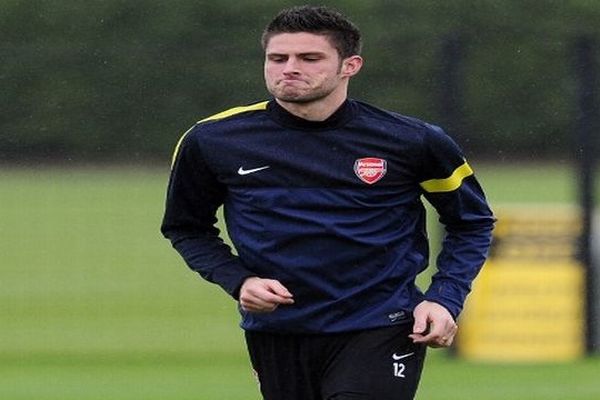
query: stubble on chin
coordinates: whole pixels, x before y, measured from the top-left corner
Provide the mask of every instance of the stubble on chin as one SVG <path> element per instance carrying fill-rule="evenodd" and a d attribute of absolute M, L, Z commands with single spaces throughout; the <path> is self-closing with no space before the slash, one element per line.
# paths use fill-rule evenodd
<path fill-rule="evenodd" d="M 273 94 L 274 97 L 279 100 L 284 102 L 291 103 L 296 103 L 300 104 L 304 103 L 308 103 L 315 100 L 315 98 L 308 96 L 297 95 L 281 94 Z"/>
<path fill-rule="evenodd" d="M 298 90 L 291 90 L 283 88 L 279 88 L 275 87 L 276 88 L 269 88 L 269 92 L 278 100 L 292 103 L 299 103 L 306 102 L 307 95 Z"/>
<path fill-rule="evenodd" d="M 281 101 L 291 103 L 301 104 L 310 103 L 321 99 L 325 97 L 330 93 L 325 90 L 318 90 L 306 91 L 298 89 L 292 90 L 286 90 L 285 88 L 273 87 L 268 89 L 273 97 Z"/>

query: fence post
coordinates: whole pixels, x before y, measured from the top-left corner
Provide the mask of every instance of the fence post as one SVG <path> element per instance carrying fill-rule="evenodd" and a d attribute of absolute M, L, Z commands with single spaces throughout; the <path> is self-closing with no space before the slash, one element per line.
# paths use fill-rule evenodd
<path fill-rule="evenodd" d="M 438 88 L 438 107 L 441 124 L 445 130 L 461 144 L 465 145 L 468 137 L 465 132 L 464 97 L 464 88 L 465 84 L 464 67 L 466 53 L 465 48 L 464 39 L 460 33 L 450 33 L 442 38 L 439 59 L 438 76 L 437 80 Z"/>
<path fill-rule="evenodd" d="M 600 290 L 598 286 L 598 272 L 594 262 L 592 250 L 592 225 L 594 217 L 594 175 L 597 152 L 598 122 L 597 75 L 597 66 L 595 62 L 595 40 L 589 37 L 581 36 L 575 40 L 575 71 L 577 82 L 577 103 L 578 107 L 575 127 L 576 131 L 576 159 L 578 163 L 579 189 L 579 198 L 582 215 L 582 232 L 580 244 L 580 259 L 586 270 L 586 349 L 589 354 L 599 347 L 600 338 L 598 336 L 600 322 L 598 318 L 600 314 L 598 308 Z"/>

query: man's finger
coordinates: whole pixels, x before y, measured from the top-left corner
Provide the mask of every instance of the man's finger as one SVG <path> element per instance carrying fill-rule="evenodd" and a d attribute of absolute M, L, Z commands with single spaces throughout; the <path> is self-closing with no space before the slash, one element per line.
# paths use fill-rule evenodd
<path fill-rule="evenodd" d="M 265 292 L 259 294 L 258 296 L 261 300 L 269 303 L 282 304 L 292 304 L 294 301 L 291 297 L 283 296 L 279 294 L 271 292 L 272 291 L 263 291 Z"/>
<path fill-rule="evenodd" d="M 265 284 L 269 291 L 274 294 L 280 298 L 284 298 L 281 301 L 287 304 L 293 303 L 293 296 L 289 290 L 282 284 L 278 281 L 274 280 L 265 280 Z"/>
<path fill-rule="evenodd" d="M 415 323 L 413 327 L 413 333 L 424 334 L 427 332 L 427 324 L 424 322 L 415 322 Z"/>
<path fill-rule="evenodd" d="M 240 304 L 243 310 L 249 312 L 272 312 L 277 308 L 278 304 L 265 302 L 259 299 L 254 300 L 256 301 L 240 301 Z"/>
<path fill-rule="evenodd" d="M 240 303 L 242 309 L 249 312 L 269 312 L 273 311 L 281 304 L 294 304 L 293 295 L 277 280 L 263 279 L 256 277 L 251 277 L 246 280 L 242 286 L 239 299 Z"/>
<path fill-rule="evenodd" d="M 427 315 L 423 313 L 415 313 L 415 321 L 413 325 L 413 333 L 417 333 L 422 334 L 427 330 Z"/>

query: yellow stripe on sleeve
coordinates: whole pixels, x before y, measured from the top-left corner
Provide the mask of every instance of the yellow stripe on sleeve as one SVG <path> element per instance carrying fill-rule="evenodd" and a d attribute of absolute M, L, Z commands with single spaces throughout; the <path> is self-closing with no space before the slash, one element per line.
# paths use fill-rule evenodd
<path fill-rule="evenodd" d="M 194 127 L 194 126 L 189 129 L 181 136 L 176 145 L 172 156 L 171 165 L 171 169 L 172 169 L 175 163 L 176 158 L 179 152 L 180 147 L 183 141 L 187 135 Z"/>
<path fill-rule="evenodd" d="M 455 190 L 459 188 L 465 178 L 469 176 L 473 175 L 473 171 L 466 161 L 462 165 L 455 169 L 451 175 L 447 178 L 439 179 L 433 179 L 425 181 L 420 183 L 420 185 L 425 191 L 430 193 L 445 192 L 450 192 Z"/>
<path fill-rule="evenodd" d="M 200 123 L 210 121 L 223 119 L 231 116 L 245 112 L 263 110 L 267 108 L 268 101 L 264 101 L 262 102 L 246 106 L 235 107 L 203 119 L 197 122 Z M 183 141 L 187 135 L 195 126 L 194 126 L 183 134 L 176 144 L 172 157 L 171 164 L 171 168 L 173 168 L 176 158 L 179 152 L 180 147 Z"/>
<path fill-rule="evenodd" d="M 222 119 L 244 112 L 262 110 L 266 109 L 268 101 L 262 102 L 246 106 L 235 107 L 219 113 L 203 119 L 199 123 L 203 122 Z"/>

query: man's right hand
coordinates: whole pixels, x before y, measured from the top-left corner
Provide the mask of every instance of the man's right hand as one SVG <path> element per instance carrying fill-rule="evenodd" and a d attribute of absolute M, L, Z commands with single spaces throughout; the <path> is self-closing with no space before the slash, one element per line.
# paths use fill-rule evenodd
<path fill-rule="evenodd" d="M 265 313 L 274 311 L 280 305 L 287 304 L 285 305 L 294 304 L 293 296 L 286 287 L 276 280 L 257 278 L 259 277 L 250 277 L 245 280 L 240 289 L 239 299 L 242 310 L 253 313 Z"/>

